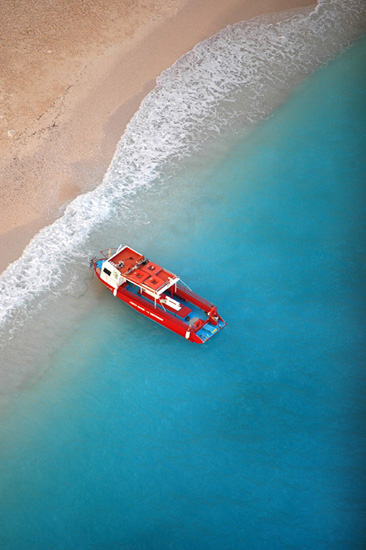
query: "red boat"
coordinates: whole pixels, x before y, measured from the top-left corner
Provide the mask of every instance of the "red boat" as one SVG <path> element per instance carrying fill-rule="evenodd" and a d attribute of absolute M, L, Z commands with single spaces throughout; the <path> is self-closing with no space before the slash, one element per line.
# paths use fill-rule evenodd
<path fill-rule="evenodd" d="M 110 249 L 101 252 L 102 258 L 93 258 L 91 263 L 99 280 L 112 291 L 114 296 L 122 300 L 137 311 L 147 317 L 189 340 L 200 344 L 205 342 L 227 325 L 218 313 L 215 306 L 194 293 L 176 276 L 176 275 L 152 262 L 128 246 L 124 246 L 117 249 Z"/>

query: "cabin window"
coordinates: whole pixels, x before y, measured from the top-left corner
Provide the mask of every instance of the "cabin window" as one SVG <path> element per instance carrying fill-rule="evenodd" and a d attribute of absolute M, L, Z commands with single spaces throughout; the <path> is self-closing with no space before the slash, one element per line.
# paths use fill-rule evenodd
<path fill-rule="evenodd" d="M 107 274 L 109 276 L 111 276 L 111 271 L 106 268 L 103 268 L 103 272 Z"/>

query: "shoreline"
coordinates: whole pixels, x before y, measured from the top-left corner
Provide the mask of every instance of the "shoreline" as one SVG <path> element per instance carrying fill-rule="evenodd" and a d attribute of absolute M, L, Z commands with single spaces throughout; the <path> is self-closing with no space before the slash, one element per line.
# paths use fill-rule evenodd
<path fill-rule="evenodd" d="M 74 70 L 66 71 L 64 65 L 60 64 L 57 85 L 52 93 L 57 66 L 44 82 L 52 88 L 48 98 L 48 106 L 44 110 L 45 99 L 31 96 L 27 99 L 32 116 L 6 121 L 8 125 L 1 133 L 3 156 L 0 165 L 2 214 L 0 224 L 0 272 L 20 256 L 31 238 L 43 227 L 54 221 L 61 213 L 63 208 L 78 195 L 96 187 L 102 180 L 125 128 L 144 98 L 155 86 L 157 76 L 198 43 L 228 25 L 263 14 L 315 5 L 307 0 L 263 0 L 254 6 L 248 1 L 230 0 L 223 6 L 220 0 L 178 0 L 169 2 L 159 1 L 152 3 L 138 3 L 135 12 L 125 21 L 116 17 L 112 26 L 117 29 L 121 23 L 123 32 L 101 48 L 97 31 L 89 38 L 84 55 L 73 64 Z M 38 52 L 31 50 L 26 61 L 37 61 Z M 4 95 L 0 106 L 4 106 Z M 0 121 L 4 124 L 4 114 Z"/>

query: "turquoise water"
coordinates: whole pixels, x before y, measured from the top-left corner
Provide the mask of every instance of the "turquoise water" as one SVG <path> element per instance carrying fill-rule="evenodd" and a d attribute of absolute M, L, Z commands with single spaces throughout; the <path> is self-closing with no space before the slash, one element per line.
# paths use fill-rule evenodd
<path fill-rule="evenodd" d="M 6 550 L 139 549 L 328 549 L 363 548 L 365 544 L 365 368 L 365 221 L 364 154 L 366 73 L 366 39 L 362 39 L 343 55 L 307 79 L 274 114 L 244 138 L 225 143 L 226 151 L 193 157 L 174 184 L 169 178 L 160 188 L 137 194 L 133 203 L 137 221 L 127 243 L 180 275 L 193 289 L 215 303 L 229 326 L 204 346 L 194 345 L 140 316 L 98 286 L 97 280 L 88 281 L 88 295 L 94 304 L 43 365 L 43 376 L 18 394 L 3 413 L 0 424 L 1 470 L 0 546 Z M 120 244 L 113 238 L 121 223 L 116 219 L 100 231 L 101 248 Z"/>

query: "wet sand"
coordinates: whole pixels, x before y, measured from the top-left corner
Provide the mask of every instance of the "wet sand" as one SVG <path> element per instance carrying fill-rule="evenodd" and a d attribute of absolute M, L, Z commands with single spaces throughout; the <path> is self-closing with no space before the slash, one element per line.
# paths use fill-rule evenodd
<path fill-rule="evenodd" d="M 139 0 L 132 1 L 100 0 L 83 4 L 74 0 L 64 0 L 54 5 L 45 0 L 36 2 L 3 0 L 0 6 L 0 23 L 2 42 L 0 57 L 1 76 L 0 81 L 0 271 L 19 257 L 31 238 L 44 226 L 59 216 L 67 203 L 81 193 L 90 190 L 100 183 L 113 156 L 117 144 L 127 124 L 148 92 L 154 87 L 156 77 L 196 44 L 227 25 L 262 14 L 310 5 L 309 0 L 260 0 L 254 3 L 249 0 Z"/>

